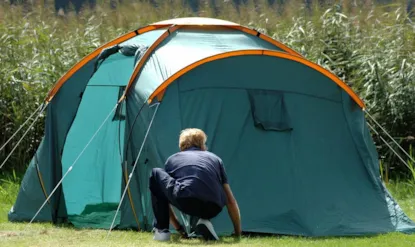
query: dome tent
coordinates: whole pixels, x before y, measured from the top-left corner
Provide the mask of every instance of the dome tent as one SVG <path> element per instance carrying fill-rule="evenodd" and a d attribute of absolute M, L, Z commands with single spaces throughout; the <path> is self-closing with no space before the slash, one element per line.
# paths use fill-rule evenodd
<path fill-rule="evenodd" d="M 372 234 L 396 231 L 414 233 L 415 225 L 403 212 L 385 188 L 379 176 L 378 157 L 364 117 L 364 103 L 347 85 L 327 70 L 307 60 L 295 51 L 263 34 L 231 22 L 207 18 L 180 18 L 156 23 L 123 35 L 89 54 L 65 74 L 50 91 L 46 100 L 46 112 L 45 135 L 24 176 L 17 199 L 9 214 L 9 221 L 49 221 L 57 223 L 67 220 L 77 227 L 110 228 L 113 220 L 117 229 L 131 229 L 150 230 L 153 217 L 148 182 L 151 168 L 163 166 L 166 159 L 178 150 L 178 135 L 181 130 L 190 127 L 201 128 L 208 134 L 208 148 L 223 159 L 230 183 L 241 210 L 243 231 L 310 236 L 335 236 Z M 219 235 L 231 234 L 233 227 L 225 209 L 213 222 Z"/>

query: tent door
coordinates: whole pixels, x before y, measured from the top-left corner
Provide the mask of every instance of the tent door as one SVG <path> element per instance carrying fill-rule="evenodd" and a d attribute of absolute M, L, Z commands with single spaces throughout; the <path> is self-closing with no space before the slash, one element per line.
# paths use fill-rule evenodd
<path fill-rule="evenodd" d="M 120 200 L 122 177 L 121 163 L 124 138 L 125 104 L 121 104 L 112 114 L 105 123 L 75 164 L 72 170 L 63 182 L 63 188 L 69 220 L 77 227 L 101 228 L 108 229 L 111 223 Z M 114 107 L 119 98 L 119 94 L 123 87 L 115 86 L 98 86 L 93 85 L 86 88 L 76 116 L 66 139 L 62 159 L 63 171 L 67 170 L 74 162 L 111 111 Z M 119 212 L 116 224 L 119 224 Z"/>

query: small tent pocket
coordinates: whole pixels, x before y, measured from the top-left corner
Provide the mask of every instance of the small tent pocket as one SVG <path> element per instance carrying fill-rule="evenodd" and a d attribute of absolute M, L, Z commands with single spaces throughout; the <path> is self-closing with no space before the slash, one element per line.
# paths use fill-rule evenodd
<path fill-rule="evenodd" d="M 284 95 L 281 91 L 261 90 L 247 90 L 248 92 L 251 108 L 251 110 L 255 126 L 264 130 L 271 131 L 290 131 L 293 129 L 290 124 L 289 117 L 284 101 Z"/>

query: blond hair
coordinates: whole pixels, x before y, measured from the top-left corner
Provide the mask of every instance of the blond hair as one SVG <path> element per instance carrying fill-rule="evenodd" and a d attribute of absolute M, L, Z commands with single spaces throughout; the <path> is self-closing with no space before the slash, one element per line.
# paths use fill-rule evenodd
<path fill-rule="evenodd" d="M 206 136 L 205 132 L 200 129 L 194 128 L 188 128 L 181 131 L 179 139 L 179 147 L 181 151 L 183 151 L 189 148 L 194 147 L 199 148 L 202 150 L 207 150 L 206 144 L 207 138 L 207 134 Z"/>

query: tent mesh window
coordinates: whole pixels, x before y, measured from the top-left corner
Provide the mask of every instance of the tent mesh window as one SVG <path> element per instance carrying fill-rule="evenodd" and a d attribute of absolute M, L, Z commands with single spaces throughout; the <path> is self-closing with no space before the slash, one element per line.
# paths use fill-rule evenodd
<path fill-rule="evenodd" d="M 255 126 L 264 130 L 269 131 L 291 131 L 292 129 L 290 124 L 289 117 L 284 101 L 284 95 L 281 91 L 263 90 L 247 90 L 250 102 L 251 107 L 251 111 L 253 118 Z"/>

